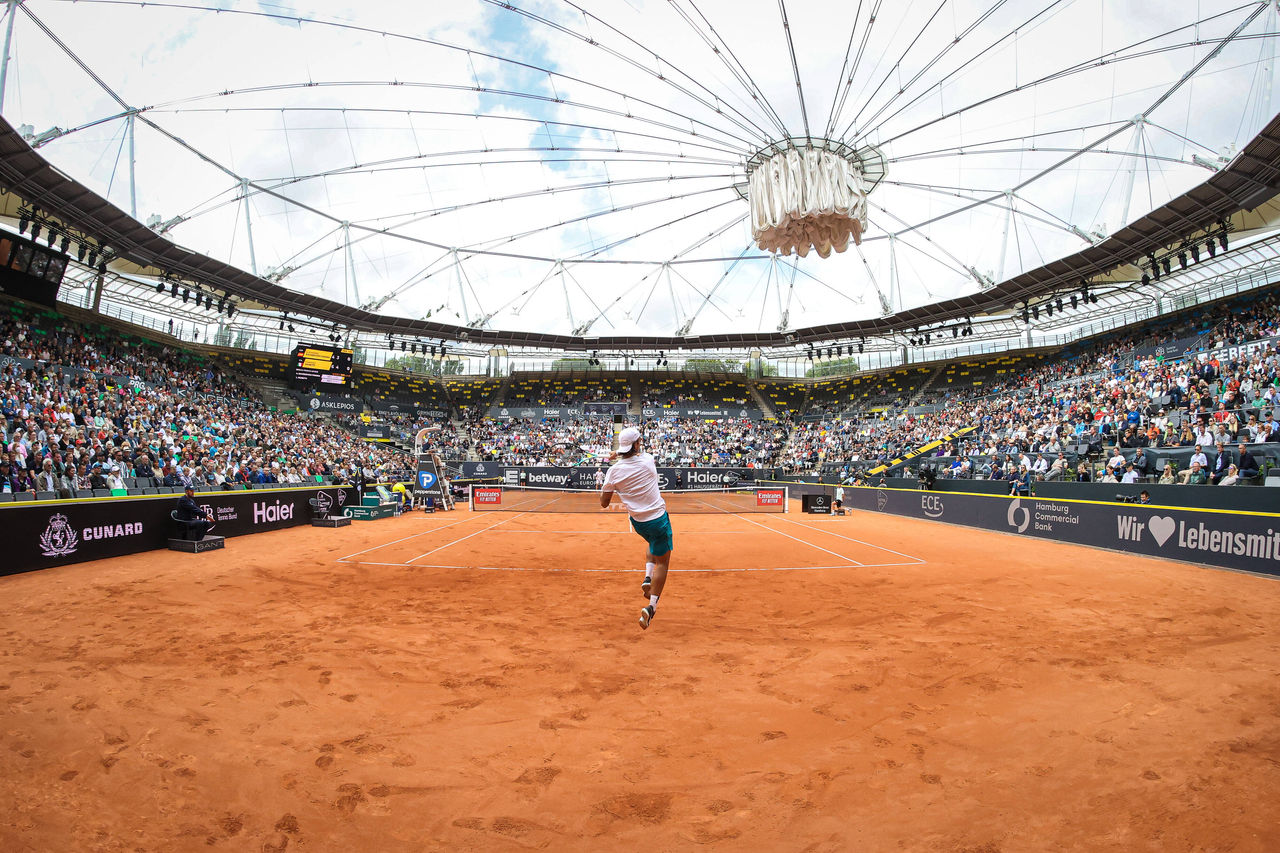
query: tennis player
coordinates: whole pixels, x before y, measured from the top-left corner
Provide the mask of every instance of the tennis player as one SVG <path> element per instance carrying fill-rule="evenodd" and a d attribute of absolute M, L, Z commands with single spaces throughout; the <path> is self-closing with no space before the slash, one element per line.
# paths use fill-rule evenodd
<path fill-rule="evenodd" d="M 655 614 L 658 601 L 664 587 L 673 545 L 673 533 L 665 503 L 659 491 L 657 470 L 652 455 L 642 452 L 642 440 L 640 430 L 629 426 L 620 433 L 616 460 L 605 476 L 600 498 L 601 508 L 608 508 L 616 492 L 629 513 L 632 527 L 647 543 L 645 575 L 642 585 L 642 593 L 649 598 L 649 604 L 640 612 L 639 623 L 642 629 L 647 629 Z"/>

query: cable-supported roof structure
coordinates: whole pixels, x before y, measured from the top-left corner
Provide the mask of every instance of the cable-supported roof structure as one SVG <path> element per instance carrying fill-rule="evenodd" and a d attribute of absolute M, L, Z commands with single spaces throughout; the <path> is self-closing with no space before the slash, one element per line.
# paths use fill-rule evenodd
<path fill-rule="evenodd" d="M 663 349 L 784 346 L 902 332 L 932 323 L 1003 313 L 1088 283 L 1114 292 L 1141 281 L 1148 253 L 1161 255 L 1222 229 L 1244 236 L 1273 227 L 1277 152 L 1273 79 L 1280 22 L 1274 3 L 1182 3 L 1151 16 L 1146 4 L 1076 0 L 904 3 L 867 0 L 835 9 L 793 2 L 461 2 L 426 20 L 391 19 L 373 4 L 348 18 L 319 1 L 307 4 L 27 0 L 3 7 L 11 71 L 0 87 L 0 184 L 12 192 L 0 214 L 15 222 L 26 202 L 111 248 L 116 273 L 182 277 L 267 309 L 381 333 L 516 347 Z M 866 228 L 842 255 L 771 255 L 756 248 L 748 215 L 747 177 L 764 159 L 808 146 L 846 151 L 867 177 Z M 143 74 L 125 60 L 116 31 L 146 60 Z"/>

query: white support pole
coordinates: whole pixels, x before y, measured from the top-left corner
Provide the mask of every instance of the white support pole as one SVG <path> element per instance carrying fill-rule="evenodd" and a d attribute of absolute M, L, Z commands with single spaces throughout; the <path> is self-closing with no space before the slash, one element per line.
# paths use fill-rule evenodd
<path fill-rule="evenodd" d="M 896 235 L 890 232 L 889 237 L 890 284 L 889 282 L 890 299 L 896 292 L 897 300 L 896 304 L 901 308 L 904 305 L 897 268 L 896 255 Z"/>
<path fill-rule="evenodd" d="M 7 0 L 7 18 L 3 52 L 3 56 L 0 60 L 0 114 L 2 114 L 7 80 L 7 69 L 10 58 L 12 39 L 17 7 L 21 0 Z"/>
<path fill-rule="evenodd" d="M 252 225 L 249 204 L 249 183 L 247 179 L 241 179 L 242 202 L 244 206 L 251 272 L 256 276 L 258 272 L 256 261 L 256 256 L 254 247 Z"/>
<path fill-rule="evenodd" d="M 9 19 L 5 21 L 4 34 L 4 56 L 0 60 L 0 114 L 4 114 L 4 84 L 9 81 L 9 48 L 13 43 L 13 19 L 18 17 L 18 5 L 23 0 L 5 0 L 9 8 Z"/>
<path fill-rule="evenodd" d="M 344 267 L 344 300 L 347 296 L 346 286 L 349 281 L 351 293 L 356 301 L 352 303 L 348 300 L 348 304 L 359 306 L 361 302 L 358 287 L 352 244 L 350 237 L 350 221 L 343 221 L 342 225 L 346 252 L 346 257 Z"/>
<path fill-rule="evenodd" d="M 1130 167 L 1125 187 L 1123 211 L 1120 222 L 1121 227 L 1128 225 L 1130 208 L 1138 166 L 1138 153 L 1144 132 L 1144 116 L 1138 115 L 1133 118 L 1134 134 L 1127 159 Z"/>
<path fill-rule="evenodd" d="M 995 281 L 999 283 L 1004 281 L 1009 233 L 1012 222 L 1013 212 L 1013 194 L 1010 190 L 1005 192 L 1007 208 L 1002 237 L 997 273 Z"/>
<path fill-rule="evenodd" d="M 465 286 L 462 275 L 460 257 L 459 259 L 458 252 L 455 248 L 452 253 L 453 255 L 457 284 L 462 305 L 464 325 L 470 326 L 471 324 L 469 313 L 469 308 L 466 297 Z"/>
<path fill-rule="evenodd" d="M 131 215 L 136 221 L 138 217 L 136 183 L 136 177 L 135 114 L 131 112 L 127 119 L 127 127 L 129 142 L 129 171 Z"/>

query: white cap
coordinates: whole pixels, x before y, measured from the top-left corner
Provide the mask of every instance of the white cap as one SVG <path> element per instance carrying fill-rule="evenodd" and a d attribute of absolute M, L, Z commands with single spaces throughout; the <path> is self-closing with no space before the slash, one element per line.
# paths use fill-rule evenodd
<path fill-rule="evenodd" d="M 629 427 L 621 431 L 619 436 L 618 453 L 624 453 L 629 452 L 637 441 L 642 437 L 640 431 L 634 427 Z"/>

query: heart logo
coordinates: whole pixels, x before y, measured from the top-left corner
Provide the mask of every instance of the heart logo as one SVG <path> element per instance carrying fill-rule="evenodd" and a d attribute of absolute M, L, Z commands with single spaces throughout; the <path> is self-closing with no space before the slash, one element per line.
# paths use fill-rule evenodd
<path fill-rule="evenodd" d="M 1160 546 L 1163 546 L 1166 542 L 1173 534 L 1176 528 L 1176 521 L 1171 517 L 1152 516 L 1148 523 L 1148 530 Z"/>

